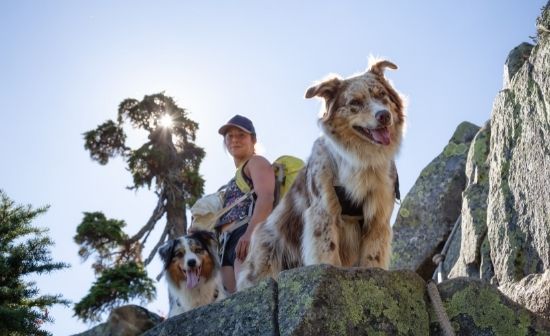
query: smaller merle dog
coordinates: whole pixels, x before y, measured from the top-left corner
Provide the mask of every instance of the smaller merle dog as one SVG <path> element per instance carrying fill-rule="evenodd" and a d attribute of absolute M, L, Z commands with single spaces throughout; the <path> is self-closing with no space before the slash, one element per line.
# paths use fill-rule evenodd
<path fill-rule="evenodd" d="M 164 271 L 167 279 L 170 295 L 177 300 L 175 307 L 170 307 L 169 318 L 203 305 L 218 301 L 225 298 L 226 294 L 221 281 L 220 265 L 217 254 L 217 241 L 212 232 L 204 231 L 198 231 L 191 234 L 171 240 L 159 248 L 159 253 L 164 263 Z"/>

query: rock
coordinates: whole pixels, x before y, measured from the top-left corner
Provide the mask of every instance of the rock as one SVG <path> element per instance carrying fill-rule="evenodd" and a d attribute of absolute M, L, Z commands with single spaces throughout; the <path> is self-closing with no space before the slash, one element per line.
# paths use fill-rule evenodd
<path fill-rule="evenodd" d="M 141 334 L 163 321 L 163 318 L 153 313 L 142 307 L 135 305 L 126 305 L 113 309 L 110 314 L 106 322 L 99 325 L 85 332 L 73 336 L 136 336 Z"/>
<path fill-rule="evenodd" d="M 273 279 L 269 279 L 252 288 L 234 294 L 219 302 L 197 308 L 188 312 L 172 317 L 156 327 L 146 332 L 143 336 L 158 336 L 199 335 L 278 335 L 277 314 L 277 285 Z"/>
<path fill-rule="evenodd" d="M 376 268 L 343 268 L 326 265 L 314 265 L 281 272 L 277 282 L 270 278 L 256 286 L 230 296 L 224 300 L 189 311 L 161 322 L 159 317 L 138 306 L 125 306 L 114 310 L 108 321 L 80 335 L 138 335 L 151 325 L 146 322 L 152 317 L 156 326 L 144 332 L 143 336 L 214 335 L 275 335 L 298 335 L 302 336 L 315 335 L 422 335 L 441 336 L 440 322 L 435 316 L 435 308 L 427 295 L 426 282 L 416 273 L 408 270 L 388 271 Z M 458 278 L 446 281 L 438 285 L 443 307 L 457 335 L 550 335 L 550 322 L 538 316 L 505 297 L 496 287 L 480 281 L 466 278 Z M 547 290 L 541 288 L 546 295 Z"/>
<path fill-rule="evenodd" d="M 511 79 L 517 72 L 525 62 L 528 58 L 533 48 L 532 44 L 525 42 L 519 45 L 510 52 L 506 60 L 504 68 L 503 85 L 504 90 L 509 87 Z"/>
<path fill-rule="evenodd" d="M 424 169 L 413 187 L 403 201 L 393 227 L 394 234 L 391 269 L 407 269 L 416 271 L 425 279 L 431 278 L 435 267 L 431 259 L 433 255 L 441 250 L 460 213 L 461 207 L 461 194 L 465 186 L 464 168 L 470 143 L 480 128 L 468 122 L 463 122 L 458 127 L 443 152 Z"/>
<path fill-rule="evenodd" d="M 447 315 L 457 335 L 469 335 L 473 336 L 490 335 L 550 335 L 550 322 L 540 317 L 507 298 L 494 286 L 482 281 L 468 278 L 455 278 L 441 283 L 437 286 Z M 443 335 L 437 322 L 434 311 L 430 311 L 431 324 L 430 329 L 430 336 Z"/>
<path fill-rule="evenodd" d="M 458 251 L 453 250 L 448 253 L 444 263 L 444 270 L 450 278 L 462 276 L 481 278 L 489 282 L 494 274 L 488 249 L 482 250 L 481 246 L 485 242 L 489 244 L 486 239 L 487 233 L 487 201 L 489 186 L 489 164 L 487 160 L 490 146 L 490 124 L 488 123 L 475 135 L 469 150 L 465 170 L 467 185 L 462 195 L 462 204 L 460 233 L 455 236 L 454 240 L 458 246 Z"/>
<path fill-rule="evenodd" d="M 550 125 L 549 117 L 550 95 L 550 38 L 547 34 L 540 36 L 539 42 L 533 49 L 527 61 L 517 70 L 508 87 L 497 95 L 491 118 L 491 133 L 488 208 L 487 222 L 491 256 L 495 273 L 495 283 L 498 283 L 502 291 L 515 301 L 524 303 L 528 308 L 550 319 L 550 294 L 540 298 L 529 298 L 534 286 L 538 288 L 550 288 L 550 278 L 546 275 L 550 267 Z M 538 21 L 548 23 L 549 9 L 547 8 Z"/>
<path fill-rule="evenodd" d="M 279 277 L 279 323 L 280 335 L 392 335 L 428 335 L 429 323 L 425 298 L 425 283 L 416 273 L 409 271 L 398 271 L 390 272 L 379 269 L 339 268 L 324 265 L 300 268 L 282 272 Z"/>
<path fill-rule="evenodd" d="M 427 295 L 426 282 L 416 273 L 408 270 L 386 271 L 381 269 L 343 268 L 326 265 L 315 265 L 285 271 L 280 274 L 277 282 L 271 279 L 247 290 L 235 294 L 220 302 L 198 308 L 167 320 L 146 332 L 143 336 L 164 335 L 298 335 L 302 336 L 315 335 L 442 335 L 439 323 L 434 314 L 435 310 Z M 550 323 L 505 297 L 496 287 L 480 281 L 466 278 L 458 278 L 438 284 L 444 308 L 457 335 L 550 335 Z"/>

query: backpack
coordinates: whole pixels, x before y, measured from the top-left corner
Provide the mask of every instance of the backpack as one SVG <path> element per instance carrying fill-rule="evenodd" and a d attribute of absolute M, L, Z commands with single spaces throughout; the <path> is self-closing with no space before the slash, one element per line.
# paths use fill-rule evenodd
<path fill-rule="evenodd" d="M 305 165 L 304 161 L 299 158 L 289 155 L 283 155 L 276 159 L 272 164 L 275 176 L 275 192 L 274 197 L 275 201 L 273 205 L 277 205 L 278 203 L 290 188 L 295 180 L 298 173 Z M 241 165 L 237 170 L 235 177 L 236 184 L 243 193 L 248 193 L 253 191 L 247 180 L 244 176 Z"/>
<path fill-rule="evenodd" d="M 214 193 L 206 195 L 197 200 L 190 209 L 192 217 L 190 226 L 198 229 L 210 231 L 214 231 L 214 226 L 216 222 L 222 214 L 219 214 L 223 206 L 224 194 L 224 190 L 221 189 Z"/>

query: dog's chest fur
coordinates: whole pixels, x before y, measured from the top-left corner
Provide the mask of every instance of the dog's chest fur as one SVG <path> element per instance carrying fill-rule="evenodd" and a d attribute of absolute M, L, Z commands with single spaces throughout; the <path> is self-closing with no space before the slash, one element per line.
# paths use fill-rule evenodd
<path fill-rule="evenodd" d="M 170 315 L 174 316 L 200 306 L 220 300 L 224 296 L 222 283 L 216 278 L 212 278 L 192 289 L 187 289 L 185 282 L 181 282 L 178 286 L 173 281 L 169 281 L 169 289 L 176 301 Z"/>
<path fill-rule="evenodd" d="M 351 203 L 356 206 L 362 208 L 364 220 L 368 222 L 374 216 L 381 206 L 388 207 L 382 203 L 374 201 L 381 196 L 385 199 L 389 198 L 391 203 L 391 193 L 393 189 L 393 184 L 389 174 L 390 170 L 390 161 L 373 161 L 369 162 L 369 158 L 361 159 L 346 152 L 336 145 L 329 138 L 323 137 L 315 142 L 313 152 L 308 168 L 310 177 L 306 183 L 313 184 L 325 183 L 344 188 L 346 192 L 346 201 Z M 309 189 L 316 189 L 316 186 L 310 186 Z"/>

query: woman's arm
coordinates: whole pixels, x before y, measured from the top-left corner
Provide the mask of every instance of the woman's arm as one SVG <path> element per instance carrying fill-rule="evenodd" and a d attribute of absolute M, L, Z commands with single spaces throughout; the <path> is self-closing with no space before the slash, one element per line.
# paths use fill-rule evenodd
<path fill-rule="evenodd" d="M 257 197 L 255 203 L 254 210 L 245 233 L 239 241 L 236 247 L 236 254 L 238 259 L 244 260 L 247 254 L 251 236 L 255 226 L 262 222 L 266 219 L 273 209 L 274 198 L 275 180 L 273 169 L 268 160 L 261 156 L 255 155 L 248 161 L 243 172 L 252 179 L 254 190 Z"/>

